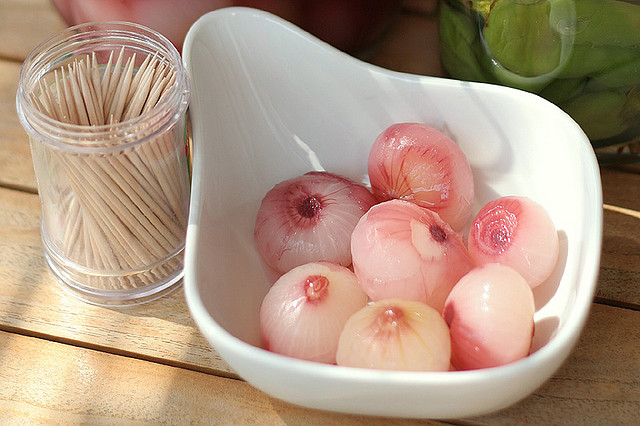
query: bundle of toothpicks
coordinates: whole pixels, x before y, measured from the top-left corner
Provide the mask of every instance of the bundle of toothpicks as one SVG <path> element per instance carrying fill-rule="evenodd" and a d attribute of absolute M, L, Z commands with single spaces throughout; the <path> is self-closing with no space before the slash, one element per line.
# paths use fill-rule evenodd
<path fill-rule="evenodd" d="M 188 200 L 188 172 L 185 168 L 184 128 L 149 136 L 144 143 L 99 152 L 51 150 L 51 158 L 61 170 L 65 180 L 62 210 L 67 213 L 63 223 L 62 238 L 57 243 L 63 257 L 80 266 L 96 273 L 86 285 L 91 287 L 112 290 L 137 288 L 155 283 L 182 267 L 180 258 L 168 263 L 162 263 L 183 247 L 186 225 L 186 204 Z M 60 122 L 82 126 L 83 130 L 100 129 L 101 134 L 112 125 L 114 140 L 105 142 L 104 137 L 99 141 L 110 147 L 119 145 L 117 128 L 120 123 L 135 119 L 156 108 L 176 83 L 176 69 L 155 54 L 148 54 L 137 66 L 135 53 L 124 61 L 124 47 L 118 54 L 110 53 L 107 64 L 98 64 L 95 53 L 76 57 L 53 72 L 54 82 L 41 78 L 37 88 L 31 95 L 32 100 L 41 112 Z M 146 123 L 141 119 L 135 128 L 144 135 Z"/>

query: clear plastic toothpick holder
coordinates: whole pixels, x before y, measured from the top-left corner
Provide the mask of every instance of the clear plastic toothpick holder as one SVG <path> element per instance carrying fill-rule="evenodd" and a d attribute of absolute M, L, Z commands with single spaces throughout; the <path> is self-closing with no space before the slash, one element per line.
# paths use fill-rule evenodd
<path fill-rule="evenodd" d="M 189 98 L 189 84 L 179 53 L 165 37 L 143 26 L 121 22 L 85 24 L 69 28 L 37 47 L 22 65 L 16 102 L 19 118 L 29 137 L 42 212 L 41 231 L 45 257 L 54 277 L 72 294 L 88 302 L 103 305 L 129 305 L 151 300 L 164 295 L 180 285 L 183 274 L 183 258 L 190 190 L 186 114 Z"/>

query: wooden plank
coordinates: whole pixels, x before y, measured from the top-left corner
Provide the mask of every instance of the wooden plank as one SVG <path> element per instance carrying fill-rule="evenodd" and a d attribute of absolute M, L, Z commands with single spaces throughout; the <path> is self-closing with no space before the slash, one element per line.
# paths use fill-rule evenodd
<path fill-rule="evenodd" d="M 7 61 L 0 61 L 0 136 L 0 182 L 0 186 L 22 189 L 31 192 L 36 192 L 36 184 L 29 144 L 29 138 L 19 122 L 15 104 L 17 87 L 21 64 Z"/>
<path fill-rule="evenodd" d="M 30 152 L 28 137 L 19 122 L 15 105 L 15 101 L 21 63 L 34 48 L 43 41 L 67 27 L 50 0 L 1 0 L 0 5 L 0 63 L 0 136 L 0 186 L 20 189 L 30 192 L 36 192 L 36 184 Z"/>
<path fill-rule="evenodd" d="M 64 29 L 66 25 L 49 0 L 1 0 L 0 5 L 0 58 L 22 62 L 35 47 L 46 39 Z"/>
<path fill-rule="evenodd" d="M 83 424 L 300 424 L 316 425 L 337 424 L 351 425 L 416 424 L 412 422 L 333 413 L 298 407 L 272 398 L 240 380 L 230 379 L 188 370 L 14 334 L 0 332 L 0 375 L 2 382 L 0 389 L 0 424 L 30 423 Z M 434 424 L 434 422 L 424 421 L 417 424 Z"/>
<path fill-rule="evenodd" d="M 471 419 L 471 423 L 484 424 L 592 424 L 636 424 L 640 406 L 640 359 L 638 355 L 640 348 L 640 311 L 618 308 L 594 304 L 584 332 L 574 351 L 567 361 L 552 378 L 530 397 L 507 409 L 489 416 Z"/>
<path fill-rule="evenodd" d="M 45 263 L 39 225 L 39 201 L 37 195 L 0 188 L 0 197 L 3 205 L 0 211 L 0 328 L 18 330 L 28 334 L 38 335 L 83 346 L 98 347 L 111 352 L 123 353 L 142 358 L 163 360 L 173 365 L 187 365 L 191 368 L 231 376 L 235 375 L 210 347 L 197 329 L 188 311 L 182 289 L 177 290 L 160 300 L 139 306 L 116 309 L 93 306 L 77 300 L 64 293 L 52 277 Z"/>
<path fill-rule="evenodd" d="M 37 45 L 66 27 L 50 0 L 1 0 L 0 5 L 0 63 L 0 136 L 0 186 L 21 189 L 30 192 L 36 192 L 36 184 L 30 152 L 28 137 L 19 122 L 15 105 L 15 101 L 21 63 Z"/>
<path fill-rule="evenodd" d="M 272 398 L 241 381 L 87 349 L 9 333 L 0 332 L 0 377 L 4 378 L 0 391 L 0 422 L 15 421 L 44 422 L 52 420 L 66 424 L 91 422 L 96 423 L 146 422 L 161 423 L 229 423 L 328 424 L 406 424 L 401 420 L 376 419 L 360 416 L 347 416 L 299 408 Z M 640 409 L 640 363 L 636 352 L 640 346 L 640 334 L 637 325 L 640 320 L 640 311 L 594 305 L 587 327 L 570 359 L 540 390 L 514 406 L 494 414 L 477 418 L 461 420 L 462 423 L 495 424 L 518 424 L 523 423 L 546 424 L 633 424 Z"/>
<path fill-rule="evenodd" d="M 602 299 L 615 304 L 619 304 L 640 309 L 640 199 L 638 191 L 640 187 L 640 172 L 603 168 L 601 172 L 603 185 L 604 211 L 603 246 L 601 258 L 601 269 L 597 296 Z"/>
<path fill-rule="evenodd" d="M 604 203 L 616 206 L 623 207 L 640 212 L 640 199 L 639 195 L 640 187 L 640 165 L 635 167 L 615 168 L 601 168 L 601 177 L 604 190 L 603 197 Z"/>

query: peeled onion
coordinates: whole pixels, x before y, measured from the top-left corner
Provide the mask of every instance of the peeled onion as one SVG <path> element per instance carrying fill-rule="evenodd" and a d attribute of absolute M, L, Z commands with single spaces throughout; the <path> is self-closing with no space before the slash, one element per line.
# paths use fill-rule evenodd
<path fill-rule="evenodd" d="M 360 218 L 377 200 L 367 188 L 348 179 L 328 172 L 310 172 L 302 176 L 279 183 L 265 195 L 258 212 L 254 232 L 256 246 L 265 263 L 281 274 L 297 266 L 310 262 L 327 261 L 346 266 L 351 264 L 350 240 L 353 229 Z"/>
<path fill-rule="evenodd" d="M 532 290 L 522 276 L 508 266 L 496 264 L 487 264 L 475 268 L 461 279 L 452 290 L 445 304 L 443 315 L 450 329 L 452 352 L 452 364 L 455 369 L 464 370 L 501 366 L 526 357 L 530 350 L 534 329 L 534 316 L 535 308 Z"/>
<path fill-rule="evenodd" d="M 348 268 L 327 262 L 315 262 L 296 267 L 277 280 L 264 298 L 260 308 L 260 324 L 263 341 L 266 349 L 285 355 L 302 359 L 327 363 L 335 363 L 339 336 L 348 318 L 367 303 L 367 297 L 360 287 L 354 274 Z"/>
<path fill-rule="evenodd" d="M 557 231 L 548 213 L 541 205 L 529 198 L 521 196 L 506 196 L 491 201 L 484 205 L 475 217 L 470 230 L 468 242 L 468 249 L 471 256 L 477 264 L 492 263 L 499 263 L 507 265 L 513 268 L 522 275 L 532 288 L 536 287 L 548 278 L 552 273 L 558 260 L 559 252 L 559 241 Z"/>
<path fill-rule="evenodd" d="M 373 192 L 380 202 L 392 199 L 400 199 L 411 202 L 434 211 L 455 230 L 461 230 L 469 220 L 474 199 L 474 182 L 470 164 L 461 149 L 446 135 L 433 127 L 419 123 L 398 123 L 389 127 L 377 137 L 370 151 L 368 162 L 368 172 Z"/>
<path fill-rule="evenodd" d="M 420 302 L 392 299 L 379 301 L 366 306 L 353 315 L 346 323 L 339 340 L 336 360 L 338 365 L 345 366 L 378 369 L 419 371 L 445 371 L 449 369 L 450 361 L 450 344 L 449 331 L 445 322 L 438 311 Z"/>
<path fill-rule="evenodd" d="M 473 264 L 460 234 L 457 233 L 434 212 L 409 202 L 398 200 L 392 200 L 375 205 L 360 219 L 353 232 L 351 240 L 353 267 L 363 289 L 373 301 L 394 298 L 418 301 L 430 305 L 440 312 L 451 289 L 462 276 L 472 269 Z"/>

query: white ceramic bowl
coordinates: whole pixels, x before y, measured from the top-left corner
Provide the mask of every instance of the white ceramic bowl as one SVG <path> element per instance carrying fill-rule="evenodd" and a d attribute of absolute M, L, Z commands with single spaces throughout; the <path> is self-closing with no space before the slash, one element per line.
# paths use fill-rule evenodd
<path fill-rule="evenodd" d="M 596 286 L 602 231 L 602 199 L 598 165 L 588 140 L 577 124 L 558 108 L 539 97 L 509 88 L 391 72 L 359 61 L 340 52 L 274 16 L 253 9 L 229 8 L 206 14 L 190 28 L 183 50 L 184 60 L 192 80 L 193 96 L 191 105 L 194 145 L 193 185 L 186 251 L 185 288 L 188 305 L 201 331 L 222 358 L 245 380 L 272 396 L 307 407 L 352 413 L 423 418 L 456 418 L 479 415 L 506 407 L 529 395 L 552 375 L 573 349 L 587 317 Z M 531 356 L 507 366 L 482 370 L 442 373 L 377 371 L 320 364 L 280 356 L 260 348 L 258 311 L 270 284 L 254 246 L 253 229 L 256 212 L 263 195 L 278 182 L 312 170 L 326 169 L 365 183 L 368 149 L 378 134 L 393 122 L 422 121 L 449 133 L 468 156 L 476 179 L 476 211 L 487 201 L 505 194 L 527 195 L 546 207 L 558 228 L 561 241 L 561 260 L 552 278 L 536 290 L 536 332 Z"/>

